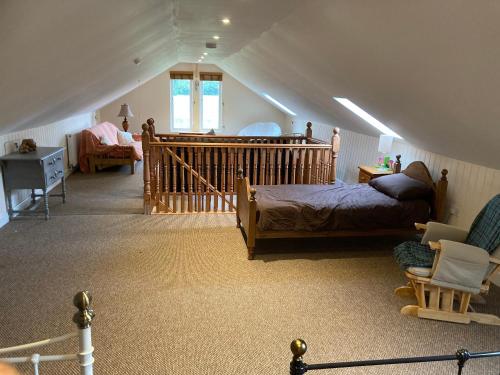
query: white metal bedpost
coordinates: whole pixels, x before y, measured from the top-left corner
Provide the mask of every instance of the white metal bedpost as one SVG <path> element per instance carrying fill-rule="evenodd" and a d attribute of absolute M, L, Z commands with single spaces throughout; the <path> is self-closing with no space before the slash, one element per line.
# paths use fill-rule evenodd
<path fill-rule="evenodd" d="M 73 302 L 79 311 L 74 314 L 73 321 L 77 324 L 79 331 L 79 351 L 78 356 L 81 372 L 80 370 L 81 375 L 93 375 L 93 361 L 94 363 L 93 352 L 94 349 L 92 345 L 91 334 L 91 322 L 95 315 L 94 311 L 91 308 L 92 297 L 88 291 L 80 292 L 75 295 Z"/>

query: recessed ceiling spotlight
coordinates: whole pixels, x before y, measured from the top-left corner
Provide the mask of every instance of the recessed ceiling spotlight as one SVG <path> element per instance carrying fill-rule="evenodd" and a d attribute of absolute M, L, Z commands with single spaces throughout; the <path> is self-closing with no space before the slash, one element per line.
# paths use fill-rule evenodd
<path fill-rule="evenodd" d="M 229 25 L 231 22 L 229 18 L 224 18 L 223 17 L 222 22 L 224 25 Z"/>
<path fill-rule="evenodd" d="M 199 57 L 201 58 L 199 59 L 204 59 L 206 57 L 203 55 Z"/>
<path fill-rule="evenodd" d="M 202 62 L 201 58 L 200 60 L 199 58 L 198 63 Z"/>
<path fill-rule="evenodd" d="M 203 53 L 204 57 L 205 56 L 209 54 L 206 52 Z"/>
<path fill-rule="evenodd" d="M 220 36 L 218 35 L 214 35 L 213 38 L 215 40 L 219 40 L 220 38 Z"/>

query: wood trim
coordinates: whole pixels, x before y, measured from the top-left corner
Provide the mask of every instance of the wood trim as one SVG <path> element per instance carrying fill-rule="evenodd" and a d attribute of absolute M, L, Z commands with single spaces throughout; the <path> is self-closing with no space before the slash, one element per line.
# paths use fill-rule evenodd
<path fill-rule="evenodd" d="M 170 79 L 187 79 L 192 80 L 194 76 L 193 72 L 187 71 L 170 71 Z"/>
<path fill-rule="evenodd" d="M 199 73 L 200 79 L 200 81 L 222 81 L 223 79 L 223 73 L 219 72 L 201 72 Z"/>

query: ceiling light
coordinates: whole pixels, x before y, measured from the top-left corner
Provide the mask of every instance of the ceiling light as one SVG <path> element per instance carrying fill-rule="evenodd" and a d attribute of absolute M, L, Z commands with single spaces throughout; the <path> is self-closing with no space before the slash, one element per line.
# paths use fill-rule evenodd
<path fill-rule="evenodd" d="M 204 57 L 205 56 L 209 54 L 206 52 L 203 53 Z"/>
<path fill-rule="evenodd" d="M 348 99 L 346 98 L 333 97 L 335 100 L 373 126 L 383 133 L 383 134 L 390 135 L 397 138 L 402 139 L 402 137 L 400 136 L 378 120 Z"/>
<path fill-rule="evenodd" d="M 215 40 L 219 40 L 220 38 L 220 36 L 216 35 L 214 35 L 213 38 Z"/>
<path fill-rule="evenodd" d="M 202 62 L 201 58 L 200 60 L 199 58 L 198 63 Z"/>
<path fill-rule="evenodd" d="M 269 100 L 277 106 L 289 114 L 293 116 L 296 116 L 296 113 L 295 113 L 272 97 L 266 93 L 263 93 L 263 96 Z"/>
<path fill-rule="evenodd" d="M 229 18 L 224 18 L 223 17 L 222 22 L 224 25 L 229 25 L 231 22 Z"/>

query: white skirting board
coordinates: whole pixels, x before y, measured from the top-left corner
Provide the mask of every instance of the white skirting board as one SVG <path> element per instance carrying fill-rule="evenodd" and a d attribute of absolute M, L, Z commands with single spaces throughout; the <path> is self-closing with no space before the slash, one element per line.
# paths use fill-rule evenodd
<path fill-rule="evenodd" d="M 67 168 L 71 171 L 77 168 L 78 162 L 78 155 L 81 133 L 82 132 L 77 132 L 79 133 L 66 134 L 66 140 L 67 162 Z"/>

